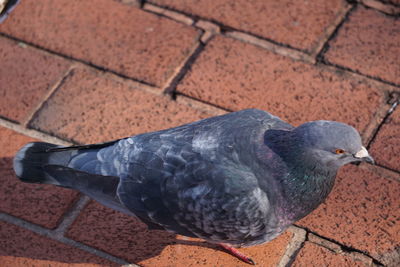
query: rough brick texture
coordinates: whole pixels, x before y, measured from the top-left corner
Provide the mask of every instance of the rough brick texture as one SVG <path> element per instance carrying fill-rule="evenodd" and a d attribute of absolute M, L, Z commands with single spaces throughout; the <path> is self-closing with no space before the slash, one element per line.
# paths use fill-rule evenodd
<path fill-rule="evenodd" d="M 294 267 L 317 266 L 329 266 L 352 267 L 364 267 L 371 266 L 359 261 L 355 261 L 351 256 L 341 254 L 337 254 L 332 251 L 328 249 L 318 245 L 310 242 L 306 242 L 296 257 L 295 260 L 291 266 Z"/>
<path fill-rule="evenodd" d="M 12 160 L 17 150 L 25 144 L 36 140 L 19 134 L 7 129 L 0 127 L 0 159 L 0 182 L 2 186 L 0 188 L 0 210 L 4 212 L 42 226 L 48 228 L 55 228 L 63 215 L 73 203 L 78 195 L 78 193 L 74 191 L 47 185 L 28 184 L 20 182 L 15 176 L 12 166 Z"/>
<path fill-rule="evenodd" d="M 383 14 L 372 9 L 367 9 L 360 6 L 350 15 L 348 20 L 339 31 L 337 36 L 329 43 L 329 49 L 325 56 L 329 62 L 349 68 L 367 75 L 373 76 L 393 83 L 400 84 L 400 20 Z"/>
<path fill-rule="evenodd" d="M 236 266 L 241 265 L 241 262 L 227 253 L 220 251 L 216 245 L 209 244 L 197 239 L 188 238 L 171 234 L 165 231 L 155 230 L 148 230 L 146 226 L 137 219 L 112 210 L 104 207 L 95 202 L 91 202 L 77 220 L 68 232 L 68 237 L 105 251 L 111 254 L 142 266 L 158 266 L 162 267 L 171 266 L 178 266 L 182 267 L 189 266 Z M 289 241 L 291 240 L 292 234 L 287 232 L 270 243 L 263 245 L 250 248 L 240 249 L 245 253 L 262 266 L 275 266 L 279 261 L 282 256 Z"/>
<path fill-rule="evenodd" d="M 150 0 L 152 2 L 162 6 L 166 6 L 180 11 L 207 19 L 220 22 L 225 25 L 233 28 L 260 36 L 304 50 L 311 50 L 323 35 L 325 29 L 332 24 L 338 14 L 346 5 L 345 1 L 339 0 L 328 1 L 320 0 L 310 2 L 306 1 L 284 0 L 285 1 L 263 0 L 255 0 L 251 1 L 243 0 L 234 1 L 224 0 L 206 0 L 198 1 L 194 0 L 190 1 L 182 0 Z"/>
<path fill-rule="evenodd" d="M 174 241 L 174 235 L 166 232 L 157 230 L 153 231 L 148 231 L 146 226 L 137 219 L 107 208 L 93 201 L 87 206 L 75 222 L 70 230 L 68 231 L 67 236 L 80 242 L 90 245 L 114 255 L 125 259 L 131 262 L 138 262 L 157 255 L 165 246 Z"/>
<path fill-rule="evenodd" d="M 321 66 L 317 67 L 300 62 L 293 61 L 288 58 L 271 53 L 260 48 L 224 37 L 217 37 L 211 41 L 192 67 L 190 71 L 176 89 L 183 93 L 202 100 L 231 110 L 238 110 L 253 107 L 264 109 L 296 125 L 310 120 L 325 119 L 338 120 L 356 126 L 361 132 L 371 119 L 375 110 L 383 100 L 383 94 L 373 85 L 366 81 L 345 73 L 331 71 Z"/>
<path fill-rule="evenodd" d="M 337 120 L 351 124 L 361 132 L 365 140 L 372 140 L 368 149 L 379 165 L 347 166 L 340 171 L 333 192 L 321 206 L 297 224 L 304 229 L 294 227 L 268 244 L 238 249 L 262 266 L 310 266 L 372 266 L 374 258 L 387 267 L 400 266 L 400 169 L 399 165 L 400 107 L 384 120 L 382 127 L 377 128 L 388 108 L 388 98 L 400 91 L 400 31 L 399 17 L 384 14 L 396 14 L 400 8 L 399 0 L 313 0 L 272 0 L 184 0 L 59 0 L 25 1 L 21 2 L 0 27 L 0 206 L 0 211 L 4 220 L 0 222 L 0 266 L 110 266 L 117 265 L 102 258 L 99 250 L 114 256 L 120 262 L 131 262 L 145 267 L 200 266 L 249 266 L 212 244 L 158 230 L 150 230 L 140 221 L 91 201 L 84 207 L 73 205 L 80 195 L 74 191 L 46 185 L 21 183 L 15 177 L 12 168 L 12 158 L 19 147 L 34 139 L 12 130 L 48 139 L 52 136 L 79 143 L 95 143 L 176 126 L 219 114 L 249 108 L 260 108 L 278 116 L 296 126 L 307 121 L 320 119 Z M 89 253 L 83 248 L 89 248 L 98 257 Z M 162 88 L 173 95 L 163 95 Z M 323 46 L 323 53 L 316 57 Z"/>
<path fill-rule="evenodd" d="M 337 241 L 350 247 L 356 248 L 363 251 L 376 258 L 386 261 L 390 259 L 385 259 L 386 255 L 391 254 L 395 257 L 400 258 L 394 251 L 400 244 L 400 229 L 399 225 L 400 217 L 398 211 L 400 207 L 400 187 L 398 181 L 388 179 L 378 176 L 372 169 L 377 167 L 364 166 L 360 167 L 351 166 L 347 166 L 340 171 L 335 186 L 332 192 L 324 203 L 319 208 L 298 223 L 321 235 Z"/>
<path fill-rule="evenodd" d="M 3 222 L 0 222 L 0 266 L 53 266 L 57 267 L 78 266 L 84 267 L 107 266 L 118 266 L 114 263 L 81 250 L 65 245 L 61 243 L 44 237 L 27 230 L 11 224 Z"/>
<path fill-rule="evenodd" d="M 397 109 L 389 116 L 384 125 L 380 129 L 371 146 L 371 152 L 374 156 L 374 158 L 378 164 L 391 168 L 400 172 L 400 144 L 399 140 L 400 132 L 400 109 L 398 106 Z"/>
<path fill-rule="evenodd" d="M 27 47 L 5 38 L 0 37 L 0 116 L 1 116 L 13 121 L 24 122 L 27 116 L 32 112 L 55 83 L 61 79 L 67 70 L 70 63 L 66 60 L 53 56 L 33 48 Z"/>
<path fill-rule="evenodd" d="M 147 13 L 135 7 L 123 4 L 117 1 L 101 0 L 82 1 L 78 0 L 45 0 L 41 1 L 23 1 L 0 27 L 0 31 L 59 53 L 98 65 L 151 84 L 162 85 L 175 71 L 197 42 L 199 34 L 195 29 L 162 17 Z"/>
<path fill-rule="evenodd" d="M 41 130 L 69 139 L 83 143 L 91 143 L 125 137 L 136 134 L 168 128 L 210 116 L 208 114 L 171 100 L 168 96 L 157 95 L 146 91 L 140 88 L 117 81 L 100 72 L 79 69 L 74 71 L 57 91 L 45 104 L 32 122 L 32 126 Z"/>

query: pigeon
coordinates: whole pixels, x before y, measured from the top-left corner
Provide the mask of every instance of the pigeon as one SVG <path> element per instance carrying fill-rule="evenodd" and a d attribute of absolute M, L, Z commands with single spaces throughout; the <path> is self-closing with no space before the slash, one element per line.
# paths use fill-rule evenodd
<path fill-rule="evenodd" d="M 8 15 L 15 7 L 19 2 L 19 0 L 0 0 L 0 23 L 3 22 Z"/>
<path fill-rule="evenodd" d="M 140 219 L 152 229 L 162 229 L 181 235 L 200 238 L 219 245 L 247 263 L 254 264 L 253 260 L 240 253 L 236 248 L 257 245 L 274 239 L 292 224 L 307 215 L 321 204 L 331 191 L 338 169 L 348 163 L 364 161 L 373 163 L 373 159 L 362 144 L 360 136 L 356 129 L 344 123 L 323 120 L 308 122 L 296 127 L 267 112 L 256 109 L 248 109 L 202 120 L 174 128 L 141 134 L 105 143 L 79 146 L 63 147 L 48 143 L 36 142 L 25 145 L 14 157 L 14 169 L 17 177 L 23 182 L 51 184 L 78 190 L 106 206 Z"/>

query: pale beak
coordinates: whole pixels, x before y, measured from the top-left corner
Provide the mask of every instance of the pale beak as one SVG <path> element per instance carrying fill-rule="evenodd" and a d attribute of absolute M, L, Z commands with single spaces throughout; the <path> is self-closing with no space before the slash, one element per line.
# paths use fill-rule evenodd
<path fill-rule="evenodd" d="M 363 148 L 352 156 L 362 161 L 365 161 L 372 164 L 376 164 L 375 163 L 374 159 L 370 156 L 366 148 L 365 147 L 361 147 Z"/>

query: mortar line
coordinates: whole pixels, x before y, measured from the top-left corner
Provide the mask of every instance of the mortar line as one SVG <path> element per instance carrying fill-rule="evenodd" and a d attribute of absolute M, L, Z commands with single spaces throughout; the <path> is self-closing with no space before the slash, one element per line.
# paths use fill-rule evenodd
<path fill-rule="evenodd" d="M 330 25 L 325 28 L 323 37 L 318 41 L 316 46 L 314 47 L 310 53 L 316 60 L 317 61 L 319 61 L 319 58 L 323 57 L 323 56 L 328 49 L 329 47 L 329 42 L 337 36 L 338 32 L 345 22 L 347 22 L 351 13 L 353 12 L 356 7 L 356 5 L 346 2 L 347 6 L 340 11 L 334 21 Z"/>
<path fill-rule="evenodd" d="M 322 247 L 328 250 L 337 255 L 339 255 L 351 258 L 355 261 L 359 261 L 369 266 L 373 266 L 377 267 L 379 263 L 375 261 L 374 260 L 373 258 L 362 253 L 353 251 L 349 251 L 344 248 L 343 247 L 328 240 L 312 233 L 307 233 L 307 237 L 306 238 L 307 242 L 311 243 L 317 246 Z"/>
<path fill-rule="evenodd" d="M 81 194 L 79 198 L 66 213 L 62 216 L 61 221 L 55 229 L 53 230 L 55 235 L 57 235 L 60 237 L 64 237 L 67 230 L 72 224 L 78 216 L 88 203 L 89 203 L 90 199 L 88 196 Z"/>
<path fill-rule="evenodd" d="M 383 98 L 380 102 L 379 107 L 375 108 L 371 118 L 368 123 L 360 133 L 362 138 L 363 144 L 366 144 L 365 148 L 369 148 L 368 144 L 370 144 L 372 139 L 373 139 L 376 134 L 378 128 L 382 123 L 386 117 L 388 110 L 390 106 L 389 102 L 391 98 L 391 94 L 389 92 L 385 91 L 382 93 L 384 94 Z"/>
<path fill-rule="evenodd" d="M 399 7 L 400 9 L 400 2 L 399 4 L 395 3 L 382 1 L 378 0 L 372 0 L 376 2 L 381 2 L 388 5 L 395 7 Z M 364 0 L 357 0 L 358 3 L 363 4 Z M 370 7 L 369 8 L 373 9 L 375 8 Z"/>
<path fill-rule="evenodd" d="M 194 21 L 193 26 L 197 28 L 202 29 L 195 25 L 197 21 L 201 20 L 212 23 L 220 27 L 222 33 L 231 31 L 243 33 L 257 38 L 266 41 L 270 42 L 279 46 L 280 46 L 308 54 L 305 50 L 299 48 L 293 47 L 291 45 L 283 43 L 278 42 L 269 38 L 258 35 L 244 30 L 238 29 L 231 27 L 213 19 L 206 18 L 194 14 L 190 14 L 180 10 L 177 10 L 173 8 L 166 6 L 162 6 L 156 3 L 149 2 L 147 1 L 143 1 L 145 5 L 147 3 L 157 7 L 163 9 L 175 12 L 181 14 L 190 18 Z"/>
<path fill-rule="evenodd" d="M 398 14 L 394 14 L 386 12 L 383 10 L 370 6 L 362 0 L 358 1 L 357 2 L 357 3 L 365 7 L 365 8 L 372 9 L 385 15 L 388 16 L 396 18 L 400 17 L 400 5 L 397 5 L 392 3 L 388 3 L 382 2 L 378 0 L 374 0 L 374 2 L 377 2 L 385 6 L 387 6 L 395 9 L 398 10 L 394 12 L 399 12 Z"/>
<path fill-rule="evenodd" d="M 7 38 L 14 41 L 19 42 L 26 45 L 31 47 L 48 53 L 68 60 L 81 63 L 97 70 L 105 72 L 108 72 L 125 79 L 131 80 L 135 82 L 143 84 L 147 86 L 154 87 L 158 87 L 157 85 L 135 78 L 127 76 L 126 74 L 119 73 L 119 72 L 108 68 L 104 66 L 100 66 L 93 63 L 89 61 L 85 61 L 84 59 L 75 58 L 75 57 L 60 53 L 41 46 L 25 40 L 20 39 L 16 37 L 0 32 L 0 36 Z"/>
<path fill-rule="evenodd" d="M 373 263 L 374 263 L 379 266 L 383 266 L 385 265 L 378 260 L 371 256 L 366 252 L 347 245 L 341 243 L 335 240 L 321 235 L 313 231 L 306 227 L 295 224 L 293 225 L 304 230 L 307 232 L 307 236 L 306 241 L 308 241 L 308 234 L 312 234 L 327 242 L 331 243 L 340 247 L 341 250 L 346 253 L 352 253 L 352 252 L 361 254 L 371 259 L 372 259 Z M 332 250 L 328 247 L 326 247 L 320 244 L 322 246 L 330 250 Z"/>
<path fill-rule="evenodd" d="M 385 80 L 378 77 L 367 74 L 365 74 L 356 70 L 354 70 L 348 67 L 343 66 L 336 64 L 330 62 L 324 58 L 319 61 L 319 63 L 324 65 L 333 67 L 338 69 L 344 71 L 359 75 L 375 81 L 389 85 L 395 87 L 400 88 L 400 84 L 396 84 L 396 83 Z"/>
<path fill-rule="evenodd" d="M 50 230 L 42 227 L 5 213 L 0 212 L 0 220 L 20 227 L 40 235 L 59 242 L 64 244 L 87 252 L 94 255 L 108 260 L 121 265 L 130 264 L 124 260 L 102 251 L 79 242 L 68 238 L 63 236 L 58 236 L 54 230 Z"/>
<path fill-rule="evenodd" d="M 190 99 L 183 95 L 179 94 L 180 95 L 177 95 L 175 100 L 177 103 L 181 103 L 185 105 L 193 107 L 198 110 L 201 111 L 208 113 L 215 116 L 221 115 L 226 113 L 226 111 L 222 109 L 209 105 L 193 99 Z"/>
<path fill-rule="evenodd" d="M 256 46 L 260 48 L 271 52 L 278 55 L 284 56 L 290 59 L 297 61 L 301 61 L 306 62 L 310 64 L 315 64 L 316 60 L 309 53 L 281 45 L 271 40 L 253 35 L 245 32 L 234 30 L 236 31 L 222 31 L 221 35 L 227 37 L 246 43 Z"/>
<path fill-rule="evenodd" d="M 293 262 L 297 256 L 297 255 L 304 245 L 304 244 L 306 240 L 307 232 L 303 229 L 292 225 L 287 230 L 293 233 L 293 237 L 292 238 L 286 247 L 285 253 L 284 254 L 277 265 L 277 267 L 289 267 Z"/>
<path fill-rule="evenodd" d="M 181 12 L 180 12 L 162 7 L 159 6 L 152 3 L 147 3 L 149 2 L 144 1 L 141 7 L 142 10 L 149 13 L 162 17 L 169 19 L 186 26 L 192 26 L 194 25 L 196 21 L 191 17 L 186 15 Z M 173 16 L 174 13 L 183 17 L 181 20 Z M 159 9 L 163 12 L 157 12 L 159 11 L 152 9 L 154 8 Z M 183 20 L 187 20 L 186 22 Z"/>
<path fill-rule="evenodd" d="M 191 52 L 178 68 L 178 69 L 172 77 L 168 82 L 166 86 L 162 89 L 165 94 L 170 94 L 174 100 L 175 98 L 176 100 L 176 93 L 175 95 L 176 88 L 179 83 L 184 77 L 190 69 L 199 55 L 204 49 L 204 45 L 199 42 L 197 44 Z"/>
<path fill-rule="evenodd" d="M 28 128 L 28 126 L 32 121 L 35 117 L 36 113 L 38 113 L 43 107 L 48 100 L 55 94 L 58 89 L 62 87 L 66 80 L 73 72 L 74 67 L 72 64 L 63 75 L 61 75 L 60 79 L 53 84 L 47 92 L 43 95 L 41 100 L 34 108 L 30 110 L 29 114 L 26 117 L 22 125 Z"/>
<path fill-rule="evenodd" d="M 381 166 L 380 164 L 376 164 L 374 165 L 365 163 L 360 166 L 360 167 L 368 171 L 373 172 L 382 177 L 385 179 L 395 182 L 400 182 L 400 175 L 399 177 L 400 171 L 391 169 L 389 167 Z"/>
<path fill-rule="evenodd" d="M 319 50 L 319 52 L 315 54 L 316 61 L 325 63 L 326 59 L 325 61 L 324 54 L 328 51 L 329 47 L 329 43 L 338 35 L 339 31 L 342 27 L 349 19 L 350 15 L 356 10 L 357 6 L 357 4 L 352 4 L 347 2 L 350 6 L 347 11 L 343 14 L 343 17 L 341 21 L 337 25 L 330 35 L 326 40 L 324 44 Z"/>
<path fill-rule="evenodd" d="M 216 108 L 223 111 L 228 112 L 232 112 L 235 110 L 231 110 L 217 105 L 212 103 L 207 102 L 201 99 L 198 99 L 189 95 L 179 92 L 175 92 L 176 97 L 183 96 L 193 101 L 196 101 L 202 104 L 212 106 L 210 107 Z"/>
<path fill-rule="evenodd" d="M 391 114 L 393 113 L 400 102 L 400 99 L 394 99 L 394 103 L 391 106 L 389 110 L 388 110 L 383 118 L 379 124 L 372 133 L 371 136 L 371 137 L 366 148 L 369 149 L 370 149 L 370 147 L 375 140 L 380 130 L 387 121 Z M 395 96 L 392 96 L 391 99 L 395 98 Z M 390 100 L 389 98 L 388 103 Z"/>
<path fill-rule="evenodd" d="M 391 172 L 398 174 L 400 174 L 400 171 L 396 170 L 386 166 L 380 165 L 382 164 L 377 163 L 376 166 L 377 166 Z M 396 180 L 394 181 L 400 182 L 400 180 Z M 393 180 L 392 178 L 391 180 Z"/>
<path fill-rule="evenodd" d="M 3 118 L 0 118 L 0 126 L 14 131 L 32 138 L 38 139 L 47 142 L 59 145 L 68 146 L 72 145 L 73 143 L 67 141 L 54 136 L 49 135 L 45 133 L 38 131 L 34 129 L 28 129 L 21 125 L 17 123 L 9 121 Z"/>

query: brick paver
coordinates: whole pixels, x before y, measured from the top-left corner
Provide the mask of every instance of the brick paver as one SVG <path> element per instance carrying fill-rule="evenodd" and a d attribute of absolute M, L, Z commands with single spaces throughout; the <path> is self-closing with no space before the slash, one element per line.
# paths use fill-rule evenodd
<path fill-rule="evenodd" d="M 130 136 L 136 134 L 168 128 L 210 116 L 210 114 L 173 101 L 167 96 L 158 95 L 135 86 L 115 80 L 101 72 L 84 69 L 77 69 L 68 77 L 63 85 L 46 103 L 32 122 L 32 126 L 39 129 L 65 138 L 84 143 L 90 143 L 110 140 Z"/>
<path fill-rule="evenodd" d="M 196 239 L 188 238 L 157 230 L 148 230 L 146 226 L 137 219 L 114 211 L 98 204 L 93 201 L 86 208 L 82 214 L 76 221 L 68 233 L 68 237 L 105 251 L 111 254 L 143 266 L 158 266 L 162 267 L 171 266 L 236 266 L 247 266 L 239 261 L 227 253 L 220 251 L 216 245 L 208 244 Z M 270 243 L 250 248 L 243 248 L 241 251 L 252 257 L 260 266 L 275 266 L 279 261 L 285 251 L 285 249 L 293 234 L 288 232 Z"/>
<path fill-rule="evenodd" d="M 68 61 L 20 44 L 2 37 L 0 38 L 0 115 L 14 121 L 23 122 L 32 111 L 39 104 L 43 97 L 63 76 L 70 64 Z"/>
<path fill-rule="evenodd" d="M 43 0 L 21 2 L 0 27 L 0 210 L 4 219 L 0 221 L 0 266 L 115 266 L 108 259 L 148 266 L 248 266 L 212 244 L 158 230 L 150 230 L 137 219 L 112 210 L 92 201 L 85 207 L 74 205 L 80 194 L 71 190 L 44 185 L 23 184 L 16 179 L 12 169 L 12 159 L 18 148 L 34 139 L 29 136 L 52 141 L 51 136 L 79 143 L 94 143 L 172 127 L 223 113 L 248 108 L 261 108 L 295 125 L 318 119 L 339 120 L 353 125 L 362 133 L 365 140 L 373 140 L 368 148 L 378 165 L 347 166 L 339 172 L 333 192 L 322 205 L 296 225 L 302 229 L 286 232 L 270 243 L 239 250 L 254 259 L 259 266 L 281 266 L 292 263 L 296 266 L 370 266 L 379 262 L 388 267 L 400 266 L 400 217 L 399 121 L 400 107 L 388 116 L 389 106 L 400 91 L 399 20 L 395 14 L 400 7 L 399 0 L 259 1 L 202 0 L 198 1 L 139 0 Z"/>
<path fill-rule="evenodd" d="M 284 0 L 285 1 L 263 0 L 255 0 L 251 1 L 241 0 L 232 2 L 228 0 L 204 0 L 200 1 L 174 0 L 151 0 L 150 2 L 169 7 L 190 14 L 215 21 L 218 21 L 227 26 L 231 27 L 263 37 L 304 50 L 312 50 L 319 40 L 324 34 L 325 29 L 333 23 L 341 10 L 346 7 L 346 1 L 338 0 L 329 1 L 319 0 L 310 2 L 306 1 Z"/>
<path fill-rule="evenodd" d="M 0 27 L 0 31 L 65 55 L 80 59 L 143 81 L 160 86 L 172 75 L 197 42 L 199 34 L 195 29 L 162 17 L 147 13 L 133 6 L 123 4 L 118 1 L 107 0 L 82 1 L 78 0 L 45 0 L 41 1 L 23 1 Z"/>
<path fill-rule="evenodd" d="M 371 146 L 371 153 L 373 153 L 376 160 L 378 164 L 391 168 L 400 172 L 400 165 L 399 161 L 400 149 L 400 144 L 399 140 L 400 132 L 400 108 L 398 107 L 388 118 L 385 123 L 377 134 Z"/>
<path fill-rule="evenodd" d="M 390 257 L 396 257 L 400 258 L 394 251 L 400 244 L 400 228 L 399 224 L 400 218 L 398 211 L 400 207 L 400 187 L 398 181 L 387 179 L 379 176 L 372 169 L 377 167 L 364 166 L 360 167 L 351 166 L 347 166 L 341 170 L 337 178 L 334 189 L 325 202 L 315 211 L 300 221 L 299 224 L 321 235 L 337 241 L 350 247 L 356 248 L 384 261 L 389 261 L 389 259 L 385 259 L 385 255 L 394 254 Z"/>
<path fill-rule="evenodd" d="M 364 80 L 339 71 L 331 71 L 321 66 L 317 67 L 304 63 L 294 61 L 286 57 L 274 54 L 260 48 L 225 37 L 215 37 L 199 57 L 189 72 L 178 86 L 177 90 L 182 93 L 231 110 L 237 110 L 254 107 L 266 110 L 296 125 L 311 120 L 323 119 L 338 120 L 352 124 L 362 131 L 371 119 L 374 113 L 383 100 L 383 94 L 376 86 Z"/>
<path fill-rule="evenodd" d="M 44 237 L 32 232 L 14 225 L 0 221 L 0 265 L 3 266 L 53 266 L 57 267 L 78 266 L 93 267 L 98 266 L 119 266 L 114 263 L 81 250 Z"/>
<path fill-rule="evenodd" d="M 0 159 L 0 211 L 7 213 L 42 226 L 48 228 L 55 228 L 63 215 L 71 206 L 79 194 L 74 191 L 47 185 L 38 185 L 22 183 L 16 178 L 12 166 L 12 159 L 18 149 L 27 143 L 35 140 L 2 127 L 0 127 Z"/>
<path fill-rule="evenodd" d="M 390 16 L 385 15 L 377 11 L 362 7 L 358 7 L 349 17 L 334 39 L 329 44 L 329 49 L 325 56 L 329 62 L 349 68 L 367 75 L 373 76 L 393 83 L 400 84 L 400 20 Z"/>
<path fill-rule="evenodd" d="M 165 246 L 174 242 L 174 235 L 167 232 L 158 230 L 148 231 L 146 225 L 141 222 L 137 219 L 112 210 L 101 205 L 96 202 L 92 201 L 85 209 L 74 223 L 67 233 L 67 237 L 71 238 L 132 262 L 138 262 L 158 255 Z"/>
<path fill-rule="evenodd" d="M 296 257 L 295 260 L 291 266 L 294 267 L 317 266 L 330 266 L 353 267 L 366 267 L 370 265 L 360 261 L 355 261 L 351 256 L 338 254 L 328 249 L 318 245 L 311 242 L 306 242 Z"/>

